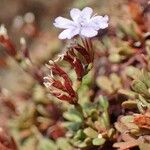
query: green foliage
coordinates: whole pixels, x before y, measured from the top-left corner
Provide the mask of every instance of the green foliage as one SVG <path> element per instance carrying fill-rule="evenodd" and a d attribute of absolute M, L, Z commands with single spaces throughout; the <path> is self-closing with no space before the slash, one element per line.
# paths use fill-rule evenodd
<path fill-rule="evenodd" d="M 20 51 L 15 48 L 15 55 L 10 54 L 10 49 L 6 51 L 17 63 L 24 72 L 30 76 L 29 86 L 25 79 L 23 83 L 19 81 L 19 89 L 27 84 L 27 89 L 22 92 L 18 89 L 14 88 L 17 92 L 11 94 L 4 89 L 0 89 L 0 100 L 2 118 L 0 124 L 4 122 L 4 127 L 7 126 L 5 122 L 9 121 L 9 127 L 19 149 L 24 150 L 28 149 L 32 150 L 95 150 L 108 149 L 129 150 L 133 148 L 143 150 L 150 150 L 150 54 L 149 11 L 147 2 L 141 1 L 128 0 L 128 4 L 120 0 L 114 1 L 109 1 L 109 6 L 107 1 L 103 1 L 94 0 L 86 1 L 76 0 L 72 2 L 68 0 L 64 0 L 58 1 L 52 0 L 51 5 L 59 12 L 53 10 L 52 14 L 56 15 L 61 14 L 66 11 L 64 6 L 67 4 L 80 8 L 91 6 L 98 10 L 99 15 L 101 10 L 103 14 L 107 14 L 110 20 L 108 30 L 101 30 L 95 38 L 89 39 L 82 37 L 76 37 L 70 41 L 59 42 L 55 35 L 55 30 L 50 34 L 44 33 L 45 29 L 41 32 L 36 29 L 36 24 L 38 27 L 39 22 L 29 23 L 25 22 L 20 30 L 27 30 L 34 27 L 37 33 L 33 37 L 34 42 L 30 41 L 29 44 L 33 51 L 31 49 L 31 56 L 26 56 L 29 52 L 26 44 L 17 45 L 16 47 L 23 50 Z M 4 43 L 4 36 L 0 34 L 0 45 L 10 48 L 14 44 L 8 37 Z M 0 145 L 8 145 L 9 141 L 5 140 L 5 136 L 0 134 Z M 48 74 L 46 80 L 47 90 L 43 85 L 43 75 Z M 44 8 L 49 2 L 37 0 L 44 5 L 40 5 Z M 8 57 L 6 71 L 12 64 Z M 43 64 L 48 61 L 52 58 L 47 69 Z M 49 51 L 45 55 L 45 45 L 48 46 Z M 61 57 L 56 55 L 61 48 Z M 39 45 L 39 39 L 45 44 Z M 7 84 L 12 85 L 7 78 Z M 39 57 L 37 61 L 34 57 Z M 34 44 L 36 50 L 34 53 Z M 7 75 L 11 76 L 8 71 Z M 22 20 L 26 20 L 24 16 Z M 0 68 L 1 66 L 1 58 L 0 60 Z M 6 43 L 10 40 L 11 43 Z"/>
<path fill-rule="evenodd" d="M 42 140 L 41 138 L 38 148 L 38 150 L 48 150 L 52 149 L 53 150 L 57 150 L 56 144 L 52 141 L 48 139 L 43 138 Z"/>

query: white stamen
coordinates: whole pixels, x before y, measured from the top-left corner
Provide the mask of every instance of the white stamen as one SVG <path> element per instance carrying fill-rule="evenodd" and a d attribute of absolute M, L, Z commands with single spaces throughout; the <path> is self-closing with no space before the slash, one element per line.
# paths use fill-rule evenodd
<path fill-rule="evenodd" d="M 46 76 L 42 79 L 46 80 L 46 81 L 51 83 L 52 85 L 54 81 L 53 80 L 51 76 L 49 75 L 47 76 Z"/>
<path fill-rule="evenodd" d="M 20 44 L 22 45 L 26 45 L 26 41 L 24 37 L 21 37 L 20 40 Z"/>
<path fill-rule="evenodd" d="M 64 96 L 63 95 L 63 93 L 61 93 L 58 97 Z"/>
<path fill-rule="evenodd" d="M 4 25 L 3 23 L 0 27 L 0 35 L 7 36 L 7 30 Z"/>
<path fill-rule="evenodd" d="M 26 58 L 28 59 L 25 59 L 26 64 L 30 66 L 32 66 L 32 64 L 30 60 L 31 59 Z"/>
<path fill-rule="evenodd" d="M 73 62 L 74 64 L 77 60 L 74 56 L 74 60 Z"/>
<path fill-rule="evenodd" d="M 52 70 L 50 70 L 50 75 L 53 79 L 54 77 Z"/>
<path fill-rule="evenodd" d="M 50 77 L 46 76 L 42 78 L 45 80 L 49 80 L 49 78 Z"/>
<path fill-rule="evenodd" d="M 42 84 L 44 84 L 46 88 L 50 88 L 52 84 L 49 82 L 45 82 Z"/>
<path fill-rule="evenodd" d="M 49 69 L 51 69 L 51 66 L 47 64 L 44 65 Z"/>
<path fill-rule="evenodd" d="M 51 89 L 51 93 L 54 94 L 59 94 L 58 91 L 57 91 L 53 89 Z"/>
<path fill-rule="evenodd" d="M 54 61 L 50 60 L 49 59 L 49 64 L 53 65 L 54 63 Z"/>
<path fill-rule="evenodd" d="M 51 75 L 49 75 L 47 76 L 49 81 L 53 82 L 53 79 Z"/>
<path fill-rule="evenodd" d="M 98 138 L 101 139 L 102 138 L 102 134 L 98 134 Z"/>
<path fill-rule="evenodd" d="M 56 62 L 64 60 L 63 59 L 65 54 L 59 54 L 57 59 L 53 61 Z"/>

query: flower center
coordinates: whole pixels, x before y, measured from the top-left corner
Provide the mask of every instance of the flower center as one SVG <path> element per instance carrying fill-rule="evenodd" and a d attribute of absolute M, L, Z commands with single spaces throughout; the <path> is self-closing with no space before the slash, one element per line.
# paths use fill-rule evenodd
<path fill-rule="evenodd" d="M 78 22 L 80 26 L 81 27 L 85 26 L 87 24 L 87 20 L 84 16 L 80 16 L 78 19 Z"/>

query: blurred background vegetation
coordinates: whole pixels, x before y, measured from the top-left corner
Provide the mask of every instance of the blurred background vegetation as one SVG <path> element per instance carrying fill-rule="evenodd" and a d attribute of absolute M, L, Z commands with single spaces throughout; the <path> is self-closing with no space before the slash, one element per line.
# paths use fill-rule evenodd
<path fill-rule="evenodd" d="M 11 38 L 15 43 L 18 48 L 19 48 L 20 37 L 25 37 L 27 41 L 28 46 L 31 51 L 32 59 L 34 62 L 39 63 L 45 59 L 44 57 L 51 58 L 51 53 L 60 52 L 59 48 L 63 45 L 57 38 L 58 34 L 58 30 L 54 29 L 53 23 L 54 19 L 58 16 L 69 16 L 70 9 L 74 7 L 81 8 L 88 6 L 93 7 L 94 11 L 101 15 L 106 14 L 110 17 L 110 23 L 113 25 L 117 24 L 117 21 L 123 22 L 131 17 L 128 14 L 128 9 L 126 5 L 127 1 L 125 0 L 89 0 L 85 1 L 79 0 L 24 0 L 0 0 L 0 24 L 5 24 L 8 30 L 8 32 Z M 7 55 L 2 47 L 0 47 L 1 68 L 0 69 L 0 86 L 9 89 L 13 92 L 20 90 L 24 90 L 28 84 L 27 83 L 26 77 L 22 77 L 23 73 L 17 68 L 12 67 L 12 69 L 8 68 L 12 65 L 16 65 L 8 57 L 7 66 L 4 67 L 5 62 L 4 57 L 7 57 Z M 20 88 L 20 84 L 24 84 L 21 86 Z M 9 69 L 9 73 L 7 72 Z"/>
<path fill-rule="evenodd" d="M 15 150 L 14 141 L 10 140 L 9 136 L 2 136 L 8 133 L 4 131 L 10 129 L 10 134 L 15 140 L 20 150 L 30 149 L 31 150 L 73 150 L 72 145 L 75 145 L 76 150 L 78 146 L 82 149 L 94 150 L 88 145 L 92 141 L 96 146 L 95 150 L 112 150 L 112 145 L 115 143 L 119 150 L 125 150 L 137 146 L 142 150 L 146 150 L 150 149 L 150 145 L 140 145 L 141 137 L 150 143 L 150 120 L 149 113 L 146 129 L 146 131 L 140 130 L 143 126 L 138 122 L 147 112 L 145 110 L 150 108 L 149 99 L 149 85 L 146 81 L 150 79 L 149 72 L 150 44 L 149 40 L 150 24 L 150 6 L 148 0 L 0 0 L 0 24 L 4 24 L 8 31 L 8 35 L 14 43 L 19 54 L 22 53 L 22 37 L 26 38 L 26 43 L 30 53 L 30 57 L 33 63 L 37 68 L 32 67 L 42 76 L 40 71 L 46 72 L 45 65 L 50 59 L 56 58 L 59 53 L 63 52 L 66 46 L 70 42 L 58 40 L 58 35 L 60 31 L 53 26 L 54 19 L 59 16 L 70 17 L 69 13 L 72 8 L 76 7 L 81 9 L 88 6 L 92 8 L 99 15 L 109 15 L 109 29 L 100 31 L 96 38 L 93 39 L 96 57 L 95 72 L 95 79 L 92 78 L 91 71 L 86 77 L 78 92 L 81 105 L 83 106 L 84 113 L 77 110 L 69 110 L 72 106 L 66 103 L 62 103 L 55 98 L 48 94 L 44 86 L 31 75 L 30 64 L 25 60 L 20 60 L 9 55 L 4 47 L 0 45 L 0 138 L 0 149 L 2 143 L 7 147 L 13 148 L 5 150 Z M 71 77 L 74 76 L 71 69 L 64 63 L 62 66 L 67 68 L 68 73 Z M 84 115 L 86 115 L 87 126 L 82 128 L 80 124 L 84 123 Z M 71 132 L 67 132 L 61 124 L 68 127 Z M 96 138 L 101 132 L 104 138 Z M 129 135 L 124 134 L 124 131 L 132 131 Z M 76 141 L 68 141 L 69 137 L 73 137 L 71 138 Z M 141 91 L 141 79 L 144 84 Z M 142 114 L 133 118 L 136 113 L 137 113 Z M 136 80 L 132 86 L 131 84 L 133 80 Z M 144 68 L 146 72 L 140 70 Z M 106 99 L 102 96 L 98 95 L 105 95 Z M 85 101 L 87 105 L 82 105 Z M 6 140 L 8 143 L 2 142 Z M 134 123 L 129 122 L 134 120 Z M 149 136 L 145 138 L 144 135 Z"/>

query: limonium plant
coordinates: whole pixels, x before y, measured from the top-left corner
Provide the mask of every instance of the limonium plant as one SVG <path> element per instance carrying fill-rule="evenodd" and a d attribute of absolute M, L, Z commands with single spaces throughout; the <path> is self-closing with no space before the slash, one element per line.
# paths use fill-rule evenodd
<path fill-rule="evenodd" d="M 76 104 L 78 100 L 78 94 L 74 90 L 72 86 L 73 84 L 69 77 L 67 73 L 59 67 L 56 63 L 57 61 L 62 60 L 66 61 L 71 64 L 72 67 L 75 71 L 77 76 L 77 80 L 81 81 L 88 71 L 88 67 L 89 65 L 93 65 L 94 57 L 94 50 L 92 46 L 91 39 L 93 37 L 97 35 L 100 29 L 104 29 L 108 27 L 108 17 L 106 14 L 105 16 L 93 15 L 93 11 L 91 7 L 86 7 L 82 9 L 84 10 L 78 10 L 80 9 L 76 8 L 71 9 L 70 14 L 72 20 L 70 20 L 60 16 L 55 19 L 54 26 L 61 29 L 65 30 L 61 32 L 58 37 L 60 39 L 65 39 L 69 40 L 74 38 L 78 36 L 82 39 L 83 45 L 77 44 L 72 45 L 61 55 L 59 55 L 58 59 L 57 59 L 53 61 L 51 60 L 47 66 L 50 70 L 50 74 L 48 76 L 44 77 L 45 80 L 44 85 L 50 90 L 51 94 L 52 94 L 58 98 L 58 99 L 68 101 L 69 103 Z M 63 78 L 64 82 L 63 83 L 58 80 L 55 79 L 53 74 L 54 74 Z M 81 60 L 77 55 L 75 51 L 83 56 L 86 61 Z"/>
<path fill-rule="evenodd" d="M 93 15 L 93 11 L 91 7 L 86 7 L 82 10 L 75 8 L 71 9 L 70 14 L 72 21 L 68 19 L 62 17 L 58 17 L 55 19 L 54 26 L 61 29 L 65 29 L 58 36 L 59 39 L 73 40 L 76 38 L 81 39 L 82 43 L 75 42 L 66 48 L 66 50 L 63 54 L 59 55 L 57 59 L 48 61 L 50 62 L 46 65 L 49 70 L 49 74 L 44 77 L 44 84 L 48 89 L 50 93 L 61 101 L 65 101 L 69 103 L 74 105 L 74 108 L 70 107 L 66 113 L 64 113 L 64 118 L 69 121 L 63 124 L 68 131 L 73 133 L 69 138 L 73 146 L 81 148 L 88 147 L 93 145 L 94 146 L 103 145 L 106 141 L 102 134 L 97 132 L 95 129 L 91 128 L 92 123 L 84 121 L 89 118 L 94 117 L 92 111 L 90 115 L 86 112 L 84 107 L 90 106 L 88 113 L 89 112 L 97 108 L 103 109 L 102 121 L 105 115 L 105 128 L 111 133 L 107 136 L 112 136 L 114 130 L 110 126 L 108 111 L 108 103 L 106 99 L 101 96 L 99 103 L 86 103 L 82 104 L 79 94 L 80 88 L 84 79 L 83 79 L 88 72 L 92 70 L 92 67 L 94 63 L 94 50 L 92 44 L 92 38 L 95 37 L 100 29 L 104 29 L 108 27 L 108 16 L 104 16 Z M 59 62 L 64 62 L 64 61 L 70 64 L 71 68 L 73 69 L 76 74 L 76 80 L 74 79 L 72 80 L 68 73 L 62 68 L 60 66 Z M 96 116 L 100 114 L 99 110 Z M 72 115 L 77 117 L 71 117 Z M 74 86 L 75 83 L 76 89 Z M 82 56 L 82 58 L 78 56 Z"/>

